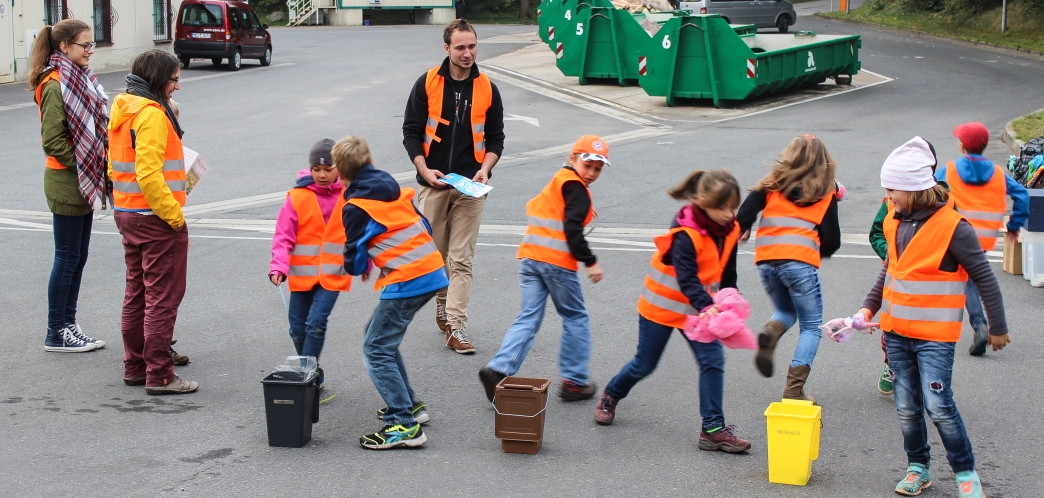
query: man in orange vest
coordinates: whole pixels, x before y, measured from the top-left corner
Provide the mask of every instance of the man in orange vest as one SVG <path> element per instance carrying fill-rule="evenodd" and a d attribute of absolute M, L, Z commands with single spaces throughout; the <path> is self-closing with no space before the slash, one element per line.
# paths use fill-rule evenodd
<path fill-rule="evenodd" d="M 1007 224 L 1008 237 L 1017 237 L 1020 229 L 1026 224 L 1029 214 L 1029 198 L 1027 190 L 1015 180 L 982 155 L 989 141 L 989 131 L 982 123 L 969 122 L 956 127 L 952 133 L 958 138 L 961 157 L 936 170 L 935 179 L 946 183 L 961 215 L 974 227 L 983 250 L 991 252 L 995 247 L 1007 208 L 1005 196 L 1012 197 L 1012 213 Z M 966 308 L 975 334 L 969 353 L 974 356 L 985 355 L 988 339 L 988 328 L 979 291 L 974 282 L 968 281 Z"/>
<path fill-rule="evenodd" d="M 413 203 L 414 189 L 400 187 L 391 174 L 374 168 L 368 146 L 362 138 L 349 136 L 336 143 L 332 151 L 333 161 L 346 188 L 342 218 L 345 234 L 343 257 L 344 268 L 350 275 L 363 275 L 375 266 L 381 270 L 374 287 L 381 290 L 380 301 L 365 330 L 363 349 L 367 372 L 387 406 L 377 412 L 386 424 L 380 431 L 360 437 L 360 445 L 370 449 L 386 449 L 422 446 L 427 439 L 420 426 L 429 420 L 425 407 L 411 387 L 399 347 L 416 312 L 428 303 L 438 291 L 448 285 L 443 259 L 432 240 L 430 227 Z"/>
<path fill-rule="evenodd" d="M 472 283 L 472 262 L 486 197 L 471 197 L 456 190 L 441 180 L 446 174 L 454 173 L 484 184 L 492 177 L 491 170 L 502 154 L 504 141 L 503 106 L 499 91 L 477 67 L 477 35 L 472 25 L 461 18 L 447 25 L 443 33 L 444 48 L 448 56 L 441 65 L 430 69 L 416 81 L 405 109 L 403 127 L 404 145 L 417 170 L 418 204 L 422 213 L 430 221 L 436 246 L 445 259 L 449 272 L 450 285 L 436 296 L 436 323 L 445 335 L 445 346 L 462 354 L 472 354 L 476 350 L 467 338 L 466 331 Z"/>

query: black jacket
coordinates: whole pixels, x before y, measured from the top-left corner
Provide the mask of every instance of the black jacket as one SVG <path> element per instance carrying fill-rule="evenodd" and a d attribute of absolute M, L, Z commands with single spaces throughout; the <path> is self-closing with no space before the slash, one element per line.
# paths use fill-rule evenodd
<path fill-rule="evenodd" d="M 438 73 L 446 80 L 443 95 L 442 118 L 451 124 L 436 127 L 436 135 L 441 141 L 433 141 L 426 157 L 427 168 L 438 170 L 445 174 L 456 173 L 470 179 L 479 171 L 481 164 L 474 158 L 474 146 L 471 131 L 471 109 L 473 81 L 480 74 L 477 64 L 472 66 L 471 72 L 466 80 L 459 82 L 452 79 L 449 72 L 449 57 L 443 61 Z M 411 161 L 418 156 L 425 156 L 423 146 L 428 109 L 428 98 L 425 86 L 427 71 L 415 83 L 405 109 L 403 125 L 403 143 Z M 491 105 L 486 114 L 485 132 L 486 152 L 502 156 L 504 142 L 503 103 L 497 85 L 492 85 L 492 98 Z M 418 184 L 425 186 L 430 186 L 418 175 Z"/>
<path fill-rule="evenodd" d="M 673 236 L 670 250 L 661 257 L 661 262 L 666 265 L 674 266 L 680 290 L 685 295 L 693 309 L 700 311 L 713 304 L 713 299 L 707 291 L 698 276 L 699 268 L 695 246 L 690 236 L 684 231 L 679 231 Z M 737 288 L 737 264 L 738 244 L 732 248 L 730 256 L 723 270 L 720 288 Z M 712 237 L 720 252 L 724 250 L 724 238 Z M 676 217 L 671 224 L 672 229 L 679 226 Z"/>
<path fill-rule="evenodd" d="M 821 222 L 816 227 L 820 240 L 820 255 L 824 258 L 829 258 L 841 247 L 841 232 L 839 224 L 838 205 L 837 199 L 833 198 Z M 757 220 L 759 213 L 765 209 L 767 197 L 765 191 L 753 190 L 748 195 L 738 210 L 737 217 L 741 234 L 749 230 Z M 791 192 L 789 196 L 798 197 L 800 192 Z M 761 263 L 773 263 L 768 260 Z"/>
<path fill-rule="evenodd" d="M 566 239 L 571 255 L 587 267 L 591 266 L 597 262 L 597 258 L 592 252 L 584 236 L 584 227 L 583 223 L 591 209 L 591 199 L 588 189 L 580 179 L 567 181 L 562 184 L 562 194 L 565 206 L 563 223 Z M 565 166 L 566 169 L 574 170 L 570 166 Z"/>

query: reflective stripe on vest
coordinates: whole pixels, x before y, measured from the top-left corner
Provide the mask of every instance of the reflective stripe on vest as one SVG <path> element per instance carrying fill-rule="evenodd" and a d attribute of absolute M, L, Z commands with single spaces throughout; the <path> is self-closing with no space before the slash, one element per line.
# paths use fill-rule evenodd
<path fill-rule="evenodd" d="M 35 96 L 38 107 L 42 105 L 42 95 L 43 87 L 50 81 L 56 81 L 60 83 L 60 76 L 57 70 L 51 70 L 40 82 L 36 89 Z M 46 156 L 45 166 L 50 169 L 63 170 L 68 168 L 64 165 L 62 165 L 54 156 Z M 67 138 L 66 140 L 71 144 L 71 141 Z M 40 114 L 42 119 L 42 108 Z M 41 143 L 43 139 L 41 136 Z"/>
<path fill-rule="evenodd" d="M 392 201 L 381 201 L 370 199 L 352 198 L 347 202 L 361 208 L 377 223 L 385 227 L 387 231 L 368 240 L 368 253 L 375 265 L 381 269 L 380 277 L 375 282 L 375 289 L 394 284 L 411 280 L 444 268 L 444 258 L 437 249 L 423 219 L 413 204 L 414 188 L 401 188 L 399 199 Z"/>
<path fill-rule="evenodd" d="M 482 163 L 485 157 L 486 147 L 484 131 L 487 111 L 492 104 L 492 85 L 488 77 L 481 72 L 472 82 L 471 123 L 472 127 L 471 132 L 475 158 L 478 163 Z M 441 67 L 435 67 L 426 72 L 425 87 L 428 100 L 428 114 L 423 145 L 425 157 L 429 155 L 430 147 L 432 142 L 442 142 L 437 135 L 438 125 L 449 125 L 450 122 L 442 118 L 445 79 L 437 73 Z"/>
<path fill-rule="evenodd" d="M 128 117 L 117 125 L 110 123 L 109 136 L 109 161 L 108 174 L 113 184 L 113 196 L 114 208 L 133 211 L 150 211 L 151 208 L 146 199 L 137 178 L 135 141 L 132 127 L 137 115 Z M 184 206 L 186 202 L 186 177 L 183 146 L 170 120 L 163 117 L 167 130 L 167 137 L 161 171 L 166 185 L 175 201 Z M 162 107 L 156 102 L 140 97 L 124 94 L 116 97 L 126 102 L 130 108 L 140 104 L 136 113 L 150 106 L 162 111 Z"/>
<path fill-rule="evenodd" d="M 956 205 L 960 214 L 975 228 L 980 244 L 985 251 L 993 250 L 996 246 L 1007 208 L 1006 201 L 1007 190 L 1005 172 L 999 167 L 993 164 L 994 172 L 989 181 L 982 185 L 972 185 L 965 182 L 958 173 L 954 160 L 946 164 L 946 178 L 949 188 L 951 197 Z"/>
<path fill-rule="evenodd" d="M 350 290 L 352 277 L 344 270 L 343 254 L 345 238 L 343 223 L 340 214 L 343 210 L 345 203 L 342 195 L 338 194 L 338 199 L 327 222 L 324 218 L 315 193 L 307 188 L 295 188 L 287 192 L 298 218 L 295 244 L 290 253 L 288 284 L 292 292 L 310 291 L 318 284 L 325 290 L 337 292 L 346 292 Z"/>
<path fill-rule="evenodd" d="M 577 181 L 586 186 L 574 170 L 562 167 L 540 193 L 526 204 L 526 208 L 528 224 L 517 254 L 518 259 L 526 258 L 550 264 L 575 271 L 579 268 L 578 262 L 570 251 L 564 231 L 565 203 L 562 193 L 562 186 L 569 181 Z M 593 219 L 595 212 L 592 204 L 582 225 L 586 226 Z"/>
<path fill-rule="evenodd" d="M 821 223 L 834 197 L 833 191 L 815 203 L 808 206 L 798 206 L 790 201 L 780 192 L 772 191 L 766 193 L 766 204 L 757 230 L 755 242 L 755 262 L 774 260 L 788 260 L 805 262 L 818 268 L 820 264 L 820 241 L 817 226 Z"/>
<path fill-rule="evenodd" d="M 883 289 L 880 321 L 882 329 L 910 338 L 942 342 L 957 342 L 960 336 L 966 298 L 967 274 L 960 266 L 956 272 L 945 272 L 938 269 L 946 254 L 955 229 L 963 217 L 955 211 L 944 206 L 926 220 L 910 241 L 900 258 L 895 247 L 899 221 L 892 216 L 885 217 L 883 229 L 888 245 L 888 267 Z"/>
<path fill-rule="evenodd" d="M 644 318 L 659 324 L 676 328 L 683 328 L 688 315 L 696 315 L 700 311 L 693 308 L 678 284 L 675 267 L 662 263 L 663 256 L 671 251 L 674 237 L 677 233 L 684 231 L 692 242 L 696 253 L 698 272 L 697 276 L 707 292 L 712 296 L 720 289 L 723 270 L 732 254 L 739 237 L 739 229 L 738 224 L 725 238 L 721 253 L 718 252 L 717 244 L 711 236 L 701 234 L 693 228 L 685 227 L 678 227 L 654 239 L 657 249 L 650 262 L 650 268 L 638 301 L 638 311 Z"/>

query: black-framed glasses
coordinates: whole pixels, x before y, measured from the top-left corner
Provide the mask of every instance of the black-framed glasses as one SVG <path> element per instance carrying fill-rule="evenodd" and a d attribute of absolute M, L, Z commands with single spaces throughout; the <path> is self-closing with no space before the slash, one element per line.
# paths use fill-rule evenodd
<path fill-rule="evenodd" d="M 73 45 L 77 45 L 82 47 L 83 48 L 85 52 L 93 50 L 93 49 L 97 45 L 93 42 L 87 42 L 85 43 L 73 43 Z"/>
<path fill-rule="evenodd" d="M 177 84 L 179 83 L 180 79 L 179 77 L 173 77 L 169 78 L 170 83 L 171 82 Z"/>

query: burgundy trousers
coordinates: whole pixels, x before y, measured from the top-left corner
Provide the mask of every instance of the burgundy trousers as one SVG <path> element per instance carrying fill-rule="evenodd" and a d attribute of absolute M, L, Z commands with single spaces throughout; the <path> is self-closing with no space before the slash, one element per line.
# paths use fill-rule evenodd
<path fill-rule="evenodd" d="M 169 353 L 179 306 L 184 296 L 186 288 L 188 237 L 187 225 L 177 232 L 158 216 L 116 211 L 114 217 L 124 245 L 127 271 L 125 296 L 122 313 L 121 328 L 125 351 L 125 378 L 146 376 L 146 386 L 163 386 L 175 379 L 173 359 Z"/>

